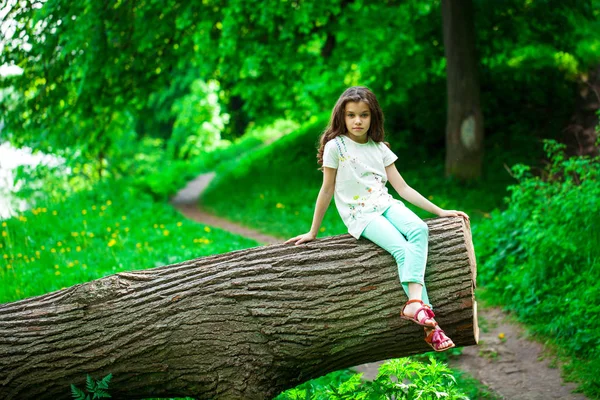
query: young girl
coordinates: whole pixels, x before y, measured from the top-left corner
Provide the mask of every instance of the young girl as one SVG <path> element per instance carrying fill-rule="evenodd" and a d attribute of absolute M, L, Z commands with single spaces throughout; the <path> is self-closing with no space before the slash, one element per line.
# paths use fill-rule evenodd
<path fill-rule="evenodd" d="M 386 187 L 387 180 L 403 199 L 425 210 L 442 217 L 459 216 L 468 219 L 467 215 L 461 211 L 439 209 L 407 184 L 397 170 L 394 164 L 398 157 L 389 149 L 384 141 L 384 117 L 375 95 L 367 88 L 358 86 L 347 89 L 339 98 L 333 110 L 328 127 L 322 135 L 317 157 L 324 174 L 323 183 L 317 198 L 312 225 L 309 232 L 290 239 L 285 242 L 299 244 L 315 240 L 324 215 L 334 194 L 337 209 L 350 234 L 357 239 L 364 237 L 391 253 L 397 262 L 401 284 L 409 299 L 401 311 L 400 316 L 424 327 L 426 335 L 425 341 L 436 351 L 444 351 L 456 346 L 436 323 L 424 284 L 424 279 L 428 242 L 428 226 L 404 205 L 389 194 Z"/>

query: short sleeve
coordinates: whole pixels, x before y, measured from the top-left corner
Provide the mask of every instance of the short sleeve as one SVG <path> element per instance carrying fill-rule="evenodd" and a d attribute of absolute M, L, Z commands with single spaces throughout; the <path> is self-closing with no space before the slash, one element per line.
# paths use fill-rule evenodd
<path fill-rule="evenodd" d="M 382 155 L 385 168 L 395 162 L 398 158 L 389 148 L 385 143 L 381 142 L 379 144 L 380 150 L 382 151 Z"/>
<path fill-rule="evenodd" d="M 323 157 L 323 167 L 327 167 L 337 169 L 339 162 L 339 156 L 337 147 L 335 143 L 335 138 L 326 143 L 324 150 Z"/>

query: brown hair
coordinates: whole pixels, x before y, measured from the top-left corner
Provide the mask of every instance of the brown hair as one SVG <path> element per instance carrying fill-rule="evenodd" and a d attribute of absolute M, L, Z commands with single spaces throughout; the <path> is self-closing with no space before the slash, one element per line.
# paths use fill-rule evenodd
<path fill-rule="evenodd" d="M 323 156 L 325 145 L 331 140 L 340 135 L 345 134 L 347 130 L 345 122 L 345 107 L 348 102 L 364 102 L 369 106 L 371 113 L 371 120 L 369 129 L 366 135 L 376 142 L 383 142 L 385 134 L 384 131 L 384 116 L 381 108 L 374 94 L 370 89 L 360 86 L 355 86 L 349 88 L 344 91 L 337 101 L 334 107 L 327 127 L 320 137 L 320 145 L 317 154 L 318 163 L 322 166 L 323 162 Z M 385 144 L 389 146 L 385 141 Z"/>

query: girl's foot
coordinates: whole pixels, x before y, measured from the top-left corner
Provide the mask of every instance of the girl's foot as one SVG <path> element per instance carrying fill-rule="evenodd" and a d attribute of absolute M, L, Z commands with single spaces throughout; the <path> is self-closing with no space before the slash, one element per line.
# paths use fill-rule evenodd
<path fill-rule="evenodd" d="M 432 328 L 437 327 L 437 322 L 433 319 L 435 315 L 431 309 L 420 300 L 409 300 L 404 306 L 401 312 L 401 318 L 409 320 L 421 326 Z"/>
<path fill-rule="evenodd" d="M 434 328 L 424 328 L 426 336 L 425 340 L 435 352 L 440 352 L 445 351 L 456 346 L 454 343 L 444 332 L 438 325 Z"/>

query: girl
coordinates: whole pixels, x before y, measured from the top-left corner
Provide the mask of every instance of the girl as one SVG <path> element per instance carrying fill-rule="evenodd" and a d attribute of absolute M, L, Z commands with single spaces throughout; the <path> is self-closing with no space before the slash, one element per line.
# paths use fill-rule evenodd
<path fill-rule="evenodd" d="M 309 232 L 290 239 L 285 242 L 299 244 L 315 240 L 324 215 L 334 194 L 337 209 L 350 234 L 357 239 L 365 237 L 392 254 L 398 265 L 400 281 L 409 299 L 401 311 L 401 317 L 424 327 L 426 334 L 425 341 L 436 351 L 444 351 L 456 346 L 436 323 L 424 283 L 428 241 L 428 229 L 425 223 L 399 201 L 394 199 L 387 191 L 386 184 L 388 180 L 402 198 L 425 210 L 442 217 L 459 216 L 468 219 L 467 215 L 461 211 L 440 209 L 406 184 L 394 165 L 397 158 L 384 141 L 384 117 L 375 95 L 367 88 L 358 86 L 347 89 L 339 98 L 333 110 L 328 127 L 321 137 L 317 158 L 324 174 L 323 183 L 317 198 L 312 225 Z"/>

